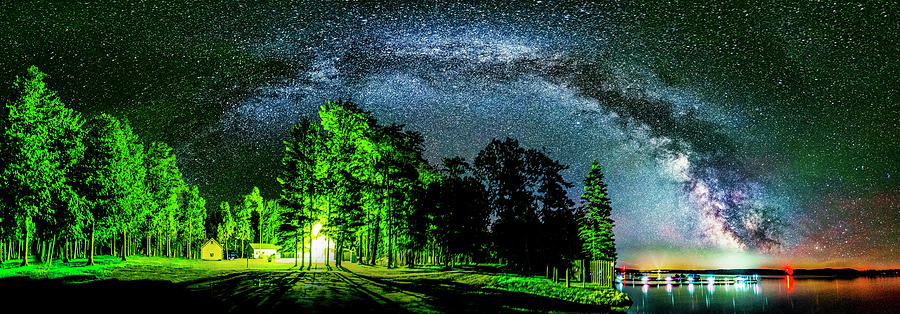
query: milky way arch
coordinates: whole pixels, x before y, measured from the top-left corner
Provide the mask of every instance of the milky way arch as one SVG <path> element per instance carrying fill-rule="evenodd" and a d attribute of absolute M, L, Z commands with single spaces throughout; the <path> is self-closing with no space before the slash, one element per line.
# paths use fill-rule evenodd
<path fill-rule="evenodd" d="M 312 115 L 324 99 L 351 98 L 384 122 L 405 124 L 425 136 L 428 159 L 436 163 L 441 157 L 459 155 L 470 159 L 493 138 L 514 137 L 526 146 L 544 148 L 553 157 L 573 167 L 565 174 L 569 181 L 580 183 L 592 159 L 600 160 L 606 172 L 614 204 L 617 233 L 620 248 L 652 244 L 774 251 L 783 245 L 785 208 L 780 198 L 772 196 L 763 181 L 747 172 L 738 145 L 745 135 L 742 117 L 701 99 L 688 88 L 665 86 L 651 71 L 610 51 L 607 39 L 560 31 L 533 31 L 517 27 L 463 21 L 433 20 L 412 24 L 383 19 L 366 20 L 369 27 L 330 25 L 323 41 L 301 43 L 276 39 L 258 53 L 275 53 L 302 60 L 305 66 L 292 78 L 260 88 L 251 99 L 224 113 L 219 123 L 197 136 L 194 142 L 218 142 L 218 151 L 232 151 L 241 144 L 261 152 L 261 162 L 276 165 L 285 131 L 300 117 Z M 179 152 L 188 157 L 187 168 L 201 167 L 198 155 L 204 153 L 187 144 Z M 274 170 L 261 168 L 267 180 L 275 177 Z M 577 199 L 581 187 L 576 184 L 569 195 Z"/>

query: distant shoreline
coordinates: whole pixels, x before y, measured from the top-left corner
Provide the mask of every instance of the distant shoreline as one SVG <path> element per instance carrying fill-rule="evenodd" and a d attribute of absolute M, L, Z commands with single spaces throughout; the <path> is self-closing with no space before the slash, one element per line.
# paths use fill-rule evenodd
<path fill-rule="evenodd" d="M 900 276 L 900 269 L 876 270 L 859 270 L 847 268 L 826 268 L 822 269 L 794 269 L 792 277 L 817 277 L 840 278 L 875 277 L 889 277 Z M 784 276 L 788 274 L 782 269 L 729 269 L 697 270 L 661 269 L 660 272 L 665 273 L 696 274 L 736 275 L 745 275 L 756 274 L 762 276 Z M 654 273 L 658 270 L 639 270 L 627 269 L 626 274 L 645 273 Z"/>

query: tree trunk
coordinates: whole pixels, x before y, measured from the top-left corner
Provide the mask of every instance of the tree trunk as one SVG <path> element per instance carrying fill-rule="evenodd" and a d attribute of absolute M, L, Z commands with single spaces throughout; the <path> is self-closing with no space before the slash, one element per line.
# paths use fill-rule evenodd
<path fill-rule="evenodd" d="M 86 253 L 88 254 L 88 260 L 85 266 L 89 266 L 94 265 L 94 225 L 92 224 L 90 231 L 90 242 L 89 247 Z"/>
<path fill-rule="evenodd" d="M 25 233 L 24 242 L 22 248 L 22 262 L 19 266 L 28 266 L 28 248 L 29 234 L 27 225 L 26 221 L 25 228 Z"/>
<path fill-rule="evenodd" d="M 336 267 L 340 268 L 342 264 L 343 240 L 339 240 L 336 244 L 335 251 L 335 263 Z"/>
<path fill-rule="evenodd" d="M 375 266 L 378 252 L 378 244 L 380 232 L 380 215 L 376 218 L 374 231 L 373 233 L 369 259 L 369 264 Z"/>
<path fill-rule="evenodd" d="M 48 246 L 49 246 L 48 254 L 47 259 L 47 264 L 48 266 L 52 265 L 53 252 L 56 248 L 55 244 L 56 242 L 56 237 L 54 236 Z"/>
<path fill-rule="evenodd" d="M 299 235 L 300 234 L 297 245 L 298 246 L 298 250 L 297 254 L 300 255 L 300 268 L 302 269 L 304 266 L 306 261 L 305 260 L 304 249 L 305 237 L 302 232 L 302 226 L 298 231 Z"/>
<path fill-rule="evenodd" d="M 121 255 L 121 261 L 126 261 L 127 249 L 127 233 L 125 229 L 123 227 L 122 233 L 123 231 L 123 236 L 122 247 L 120 251 Z"/>
<path fill-rule="evenodd" d="M 301 267 L 303 266 L 299 264 L 299 246 L 301 242 L 300 233 L 298 230 L 295 236 L 296 243 L 295 246 L 296 249 L 295 252 L 295 263 L 294 267 Z"/>
<path fill-rule="evenodd" d="M 309 240 L 310 247 L 309 254 L 309 263 L 307 266 L 307 270 L 310 270 L 312 266 L 313 261 L 312 256 L 312 246 L 313 240 L 312 233 L 313 227 L 314 227 L 312 223 L 309 223 L 309 235 L 310 233 Z"/>
<path fill-rule="evenodd" d="M 325 264 L 326 267 L 330 267 L 330 255 L 329 257 L 330 249 L 330 242 L 328 237 L 326 236 L 325 238 L 326 244 L 324 260 Z"/>

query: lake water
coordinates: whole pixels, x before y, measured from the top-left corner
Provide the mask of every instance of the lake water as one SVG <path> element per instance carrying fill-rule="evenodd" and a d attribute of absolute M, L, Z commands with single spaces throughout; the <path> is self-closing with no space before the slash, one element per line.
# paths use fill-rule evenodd
<path fill-rule="evenodd" d="M 900 313 L 900 277 L 839 279 L 803 278 L 785 277 L 764 278 L 757 284 L 705 285 L 643 285 L 639 284 L 620 286 L 620 289 L 628 293 L 634 303 L 627 311 L 633 313 L 729 312 L 743 313 L 764 312 L 798 312 L 831 313 L 849 312 L 858 313 Z"/>

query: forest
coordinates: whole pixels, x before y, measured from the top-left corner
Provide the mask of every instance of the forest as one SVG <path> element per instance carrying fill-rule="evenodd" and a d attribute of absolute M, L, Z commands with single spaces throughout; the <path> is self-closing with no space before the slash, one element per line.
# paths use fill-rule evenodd
<path fill-rule="evenodd" d="M 46 75 L 33 66 L 13 83 L 14 97 L 5 100 L 0 119 L 0 260 L 20 259 L 23 266 L 30 260 L 49 265 L 55 259 L 85 258 L 90 265 L 94 255 L 107 254 L 126 258 L 133 255 L 199 258 L 200 244 L 215 237 L 227 250 L 241 253 L 248 242 L 277 244 L 302 267 L 312 266 L 311 242 L 316 224 L 335 245 L 324 250 L 339 252 L 352 251 L 361 263 L 388 267 L 496 262 L 521 272 L 533 272 L 583 258 L 614 261 L 616 257 L 610 202 L 598 162 L 593 164 L 583 183 L 585 187 L 579 204 L 566 196 L 573 183 L 565 181 L 560 172 L 569 169 L 540 150 L 521 146 L 515 139 L 494 139 L 469 162 L 461 157 L 444 157 L 439 165 L 430 164 L 424 157 L 423 136 L 398 124 L 384 125 L 352 101 L 328 101 L 318 109 L 318 117 L 302 119 L 290 129 L 283 156 L 278 179 L 281 191 L 266 191 L 279 197 L 265 200 L 257 187 L 230 202 L 208 207 L 198 187 L 185 184 L 172 148 L 164 142 L 144 142 L 128 121 L 104 113 L 88 118 L 69 108 L 43 83 Z M 342 258 L 333 261 L 340 268 Z"/>

